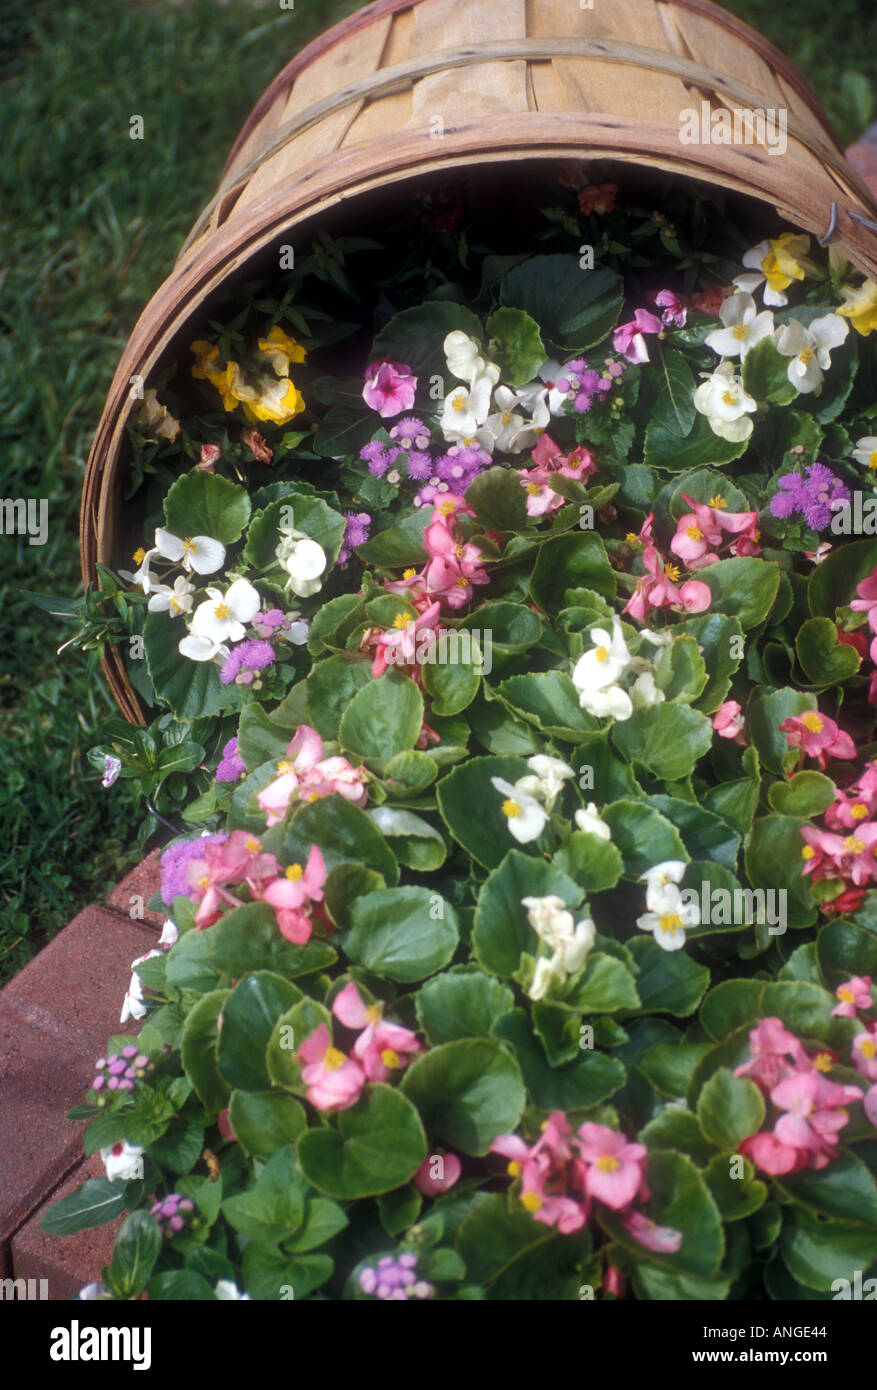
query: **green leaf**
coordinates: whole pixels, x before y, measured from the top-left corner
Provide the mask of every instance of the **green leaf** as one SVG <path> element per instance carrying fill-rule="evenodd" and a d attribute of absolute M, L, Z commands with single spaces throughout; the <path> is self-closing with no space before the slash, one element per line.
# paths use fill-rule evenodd
<path fill-rule="evenodd" d="M 427 1155 L 427 1145 L 421 1120 L 413 1104 L 400 1091 L 385 1085 L 370 1085 L 357 1105 L 337 1113 L 337 1128 L 310 1129 L 298 1140 L 298 1155 L 302 1170 L 312 1184 L 328 1196 L 349 1201 L 390 1191 L 409 1181 Z"/>
<path fill-rule="evenodd" d="M 276 761 L 282 757 L 290 740 L 287 732 L 271 721 L 261 705 L 254 702 L 245 706 L 240 717 L 238 729 L 238 754 L 244 762 L 247 772 L 251 773 L 267 762 Z"/>
<path fill-rule="evenodd" d="M 812 614 L 834 618 L 838 607 L 847 605 L 855 598 L 858 584 L 870 575 L 877 565 L 877 539 L 865 539 L 858 541 L 848 541 L 836 547 L 821 564 L 815 566 L 808 582 L 808 601 Z"/>
<path fill-rule="evenodd" d="M 414 511 L 400 522 L 378 533 L 356 549 L 357 556 L 366 563 L 383 568 L 393 568 L 421 565 L 427 558 L 423 543 L 424 530 L 431 520 L 431 512 L 429 508 Z"/>
<path fill-rule="evenodd" d="M 835 787 L 833 782 L 823 774 L 812 770 L 805 770 L 796 774 L 787 782 L 778 781 L 771 785 L 768 792 L 768 798 L 771 808 L 779 814 L 804 818 L 822 815 L 835 800 Z"/>
<path fill-rule="evenodd" d="M 798 392 L 788 379 L 789 358 L 779 353 L 772 338 L 767 336 L 754 345 L 743 358 L 742 375 L 744 389 L 761 404 L 767 402 L 785 405 L 796 399 Z"/>
<path fill-rule="evenodd" d="M 440 659 L 426 661 L 422 667 L 423 684 L 425 692 L 431 703 L 432 712 L 442 717 L 450 717 L 466 709 L 477 695 L 481 680 L 482 660 L 476 644 L 467 636 L 468 652 L 456 635 L 452 638 L 448 633 L 445 638 L 446 645 L 454 641 L 449 660 L 442 659 L 443 650 L 441 636 L 434 650 L 438 653 Z"/>
<path fill-rule="evenodd" d="M 238 982 L 224 1005 L 217 1049 L 217 1060 L 221 1074 L 230 1085 L 244 1091 L 256 1092 L 270 1089 L 270 1082 L 265 1057 L 267 1046 L 278 1018 L 297 1001 L 300 993 L 283 976 L 267 971 L 255 971 Z"/>
<path fill-rule="evenodd" d="M 447 857 L 447 847 L 443 836 L 428 820 L 406 809 L 389 806 L 380 806 L 367 811 L 368 816 L 386 838 L 392 843 L 393 851 L 400 863 L 419 872 L 430 872 L 440 867 Z"/>
<path fill-rule="evenodd" d="M 704 1000 L 700 1013 L 701 1023 L 712 1038 L 720 1042 L 744 1026 L 755 1022 L 760 1016 L 760 1002 L 764 987 L 764 980 L 726 980 L 711 990 Z"/>
<path fill-rule="evenodd" d="M 88 1179 L 74 1191 L 53 1204 L 40 1220 L 40 1228 L 50 1234 L 57 1236 L 70 1235 L 79 1231 L 105 1225 L 119 1217 L 128 1205 L 125 1182 L 104 1178 Z"/>
<path fill-rule="evenodd" d="M 307 679 L 307 714 L 310 723 L 324 739 L 337 739 L 342 716 L 357 693 L 372 682 L 368 662 L 352 659 L 346 655 L 335 654 L 325 660 L 314 665 Z"/>
<path fill-rule="evenodd" d="M 354 901 L 360 896 L 387 888 L 382 875 L 360 863 L 341 863 L 334 866 L 327 874 L 324 886 L 324 904 L 331 921 L 342 929 L 350 926 L 350 910 Z"/>
<path fill-rule="evenodd" d="M 877 1183 L 862 1160 L 850 1152 L 843 1152 L 821 1171 L 806 1170 L 774 1180 L 776 1187 L 788 1198 L 816 1213 L 857 1226 L 877 1227 Z"/>
<path fill-rule="evenodd" d="M 415 998 L 418 1023 L 431 1046 L 466 1038 L 483 1037 L 489 1035 L 495 1022 L 514 1006 L 514 996 L 511 990 L 496 979 L 474 968 L 455 968 L 435 977 L 422 986 Z"/>
<path fill-rule="evenodd" d="M 734 869 L 740 844 L 740 836 L 730 829 L 729 825 L 717 815 L 697 804 L 662 795 L 655 795 L 648 798 L 648 804 L 652 806 L 674 825 L 680 834 L 687 850 L 695 860 L 712 860 L 730 870 Z"/>
<path fill-rule="evenodd" d="M 713 432 L 705 416 L 698 414 L 692 428 L 685 439 L 681 440 L 678 432 L 665 426 L 657 419 L 646 427 L 643 461 L 647 467 L 658 468 L 676 473 L 706 466 L 721 467 L 738 458 L 745 452 L 749 441 L 735 442 L 724 439 Z"/>
<path fill-rule="evenodd" d="M 639 971 L 635 982 L 641 1003 L 640 1014 L 666 1013 L 686 1018 L 696 1010 L 710 981 L 710 971 L 682 952 L 666 952 L 650 937 L 632 938 L 627 944 Z"/>
<path fill-rule="evenodd" d="M 220 973 L 237 980 L 249 971 L 268 970 L 289 978 L 295 978 L 327 968 L 337 959 L 336 953 L 327 942 L 313 938 L 303 945 L 296 945 L 286 940 L 280 933 L 274 910 L 268 903 L 247 904 L 228 913 L 205 934 L 210 948 L 209 961 Z"/>
<path fill-rule="evenodd" d="M 754 1164 L 738 1155 L 730 1156 L 718 1153 L 707 1166 L 704 1175 L 712 1196 L 724 1221 L 735 1221 L 749 1217 L 763 1206 L 767 1196 L 768 1189 L 765 1183 L 757 1179 Z M 739 1177 L 731 1176 L 731 1163 L 742 1164 L 743 1174 Z"/>
<path fill-rule="evenodd" d="M 742 657 L 742 628 L 736 618 L 716 612 L 710 612 L 686 618 L 685 631 L 697 643 L 706 666 L 707 682 L 698 699 L 698 707 L 708 714 L 714 713 L 727 695 L 730 679 L 739 667 Z M 733 638 L 741 639 L 736 645 Z"/>
<path fill-rule="evenodd" d="M 756 626 L 766 618 L 772 607 L 779 591 L 780 569 L 775 563 L 753 557 L 739 556 L 719 561 L 698 571 L 697 579 L 707 584 L 712 594 L 711 611 L 737 618 L 744 630 Z"/>
<path fill-rule="evenodd" d="M 530 583 L 532 597 L 546 614 L 556 613 L 564 606 L 566 590 L 582 588 L 593 590 L 607 599 L 615 598 L 616 582 L 602 539 L 592 531 L 576 530 L 540 544 Z"/>
<path fill-rule="evenodd" d="M 661 703 L 654 707 L 635 712 L 631 718 L 613 725 L 612 741 L 628 760 L 644 768 L 656 778 L 670 780 L 686 778 L 694 769 L 699 758 L 709 750 L 713 735 L 711 723 L 707 716 L 688 706 Z"/>
<path fill-rule="evenodd" d="M 247 1153 L 260 1160 L 267 1160 L 279 1149 L 294 1144 L 307 1125 L 304 1109 L 295 1099 L 275 1091 L 251 1092 L 236 1090 L 231 1093 L 229 1112 L 231 1126 L 238 1140 Z"/>
<path fill-rule="evenodd" d="M 253 1243 L 248 1245 L 243 1254 L 243 1283 L 251 1298 L 262 1301 L 287 1301 L 302 1300 L 330 1278 L 334 1267 L 332 1259 L 324 1254 L 304 1255 L 286 1254 L 273 1247 Z"/>
<path fill-rule="evenodd" d="M 526 384 L 534 379 L 539 368 L 548 356 L 543 343 L 537 322 L 522 310 L 506 307 L 495 310 L 488 318 L 486 326 L 491 338 L 488 348 L 489 356 L 500 365 L 503 381 L 512 387 Z"/>
<path fill-rule="evenodd" d="M 227 1104 L 229 1088 L 219 1071 L 216 1056 L 218 1036 L 217 1020 L 229 994 L 229 990 L 219 990 L 203 996 L 189 1012 L 184 1025 L 181 1044 L 181 1059 L 186 1074 L 206 1111 L 216 1113 Z"/>
<path fill-rule="evenodd" d="M 305 1212 L 305 1217 L 303 1225 L 293 1238 L 284 1244 L 288 1250 L 299 1252 L 310 1251 L 329 1241 L 349 1224 L 343 1209 L 334 1202 L 322 1197 L 315 1197 L 307 1201 Z"/>
<path fill-rule="evenodd" d="M 247 1190 L 227 1198 L 222 1203 L 222 1212 L 232 1227 L 248 1240 L 274 1246 L 291 1236 L 303 1222 L 306 1188 L 292 1148 L 286 1147 L 278 1150 L 263 1167 L 254 1184 Z"/>
<path fill-rule="evenodd" d="M 516 532 L 525 530 L 529 524 L 526 509 L 526 494 L 520 474 L 513 469 L 492 467 L 483 472 L 471 483 L 466 492 L 466 500 L 473 509 L 478 523 L 486 530 L 502 532 Z"/>
<path fill-rule="evenodd" d="M 403 1076 L 401 1089 L 417 1107 L 430 1141 L 443 1140 L 452 1149 L 469 1154 L 484 1155 L 496 1135 L 513 1131 L 523 1111 L 526 1097 L 519 1067 L 500 1042 L 486 1038 L 470 1038 L 447 1043 L 434 1047 L 413 1062 Z"/>
<path fill-rule="evenodd" d="M 660 650 L 655 669 L 655 683 L 663 691 L 665 700 L 689 703 L 697 699 L 707 686 L 708 676 L 705 661 L 698 648 L 695 637 L 686 635 L 675 639 Z"/>
<path fill-rule="evenodd" d="M 553 864 L 577 884 L 586 894 L 605 891 L 616 886 L 623 873 L 624 862 L 620 851 L 612 841 L 588 832 L 575 831 L 560 851 L 553 856 Z"/>
<path fill-rule="evenodd" d="M 423 1199 L 418 1190 L 409 1184 L 377 1198 L 382 1226 L 392 1236 L 399 1235 L 415 1223 L 422 1207 Z"/>
<path fill-rule="evenodd" d="M 646 1208 L 648 1217 L 659 1224 L 681 1231 L 683 1240 L 676 1254 L 649 1253 L 649 1262 L 708 1280 L 716 1275 L 724 1253 L 724 1242 L 720 1215 L 703 1177 L 691 1160 L 684 1155 L 667 1151 L 651 1151 L 648 1165 L 648 1184 L 652 1194 Z M 626 1229 L 616 1214 L 600 1204 L 598 1208 L 598 1219 L 614 1240 L 635 1254 L 643 1254 L 643 1249 Z"/>
<path fill-rule="evenodd" d="M 854 975 L 867 976 L 877 979 L 877 935 L 842 919 L 836 919 L 828 922 L 820 931 L 816 943 L 819 964 L 829 986 L 833 989 Z"/>
<path fill-rule="evenodd" d="M 524 310 L 539 324 L 546 337 L 559 347 L 584 351 L 602 341 L 616 324 L 623 302 L 623 287 L 619 276 L 605 268 L 588 270 L 581 267 L 577 256 L 558 254 L 533 256 L 507 273 L 500 284 L 500 302 Z"/>
<path fill-rule="evenodd" d="M 621 853 L 627 874 L 632 877 L 638 877 L 656 864 L 669 860 L 687 861 L 689 856 L 675 827 L 655 809 L 638 801 L 621 799 L 604 806 L 600 812 L 601 818 L 610 826 L 613 842 Z"/>
<path fill-rule="evenodd" d="M 211 946 L 211 938 L 205 933 L 193 931 L 182 936 L 169 951 L 166 958 L 166 985 L 178 989 L 192 989 L 204 992 L 210 991 L 222 983 L 208 959 Z"/>
<path fill-rule="evenodd" d="M 685 1154 L 701 1167 L 709 1163 L 714 1154 L 714 1149 L 704 1138 L 694 1114 L 685 1110 L 663 1110 L 641 1130 L 638 1137 L 651 1151 L 671 1148 Z"/>
<path fill-rule="evenodd" d="M 852 646 L 839 642 L 837 625 L 828 617 L 815 617 L 806 621 L 799 630 L 795 641 L 796 653 L 809 681 L 817 685 L 830 685 L 839 684 L 855 674 L 861 665 L 861 656 Z"/>
<path fill-rule="evenodd" d="M 580 736 L 595 730 L 595 720 L 582 712 L 577 692 L 570 677 L 561 670 L 511 676 L 499 685 L 497 693 L 513 710 L 549 737 L 577 743 Z"/>
<path fill-rule="evenodd" d="M 443 300 L 428 300 L 416 306 L 400 311 L 391 318 L 375 337 L 368 362 L 387 358 L 405 363 L 424 385 L 430 375 L 446 375 L 447 369 L 443 346 L 444 340 L 451 331 L 462 331 L 480 343 L 481 337 L 481 323 L 474 313 L 462 304 Z"/>
<path fill-rule="evenodd" d="M 279 528 L 281 524 L 294 526 L 320 545 L 326 555 L 327 567 L 331 568 L 340 550 L 345 530 L 345 519 L 340 513 L 329 506 L 322 498 L 291 492 L 258 512 L 251 522 L 243 558 L 256 568 L 265 568 L 275 563 L 275 551 L 280 539 Z"/>
<path fill-rule="evenodd" d="M 323 855 L 327 870 L 340 863 L 361 862 L 382 874 L 388 884 L 395 885 L 400 877 L 398 864 L 386 841 L 364 812 L 336 792 L 313 802 L 304 804 L 294 815 L 289 825 L 284 848 L 285 855 L 302 863 L 306 862 L 311 846 L 317 844 Z"/>
<path fill-rule="evenodd" d="M 554 1067 L 550 1066 L 525 1011 L 517 1007 L 498 1021 L 493 1030 L 496 1037 L 503 1039 L 513 1047 L 529 1094 L 534 1104 L 544 1110 L 567 1110 L 593 1107 L 604 1101 L 625 1083 L 625 1069 L 621 1062 L 594 1051 L 581 1051 L 577 1061 Z M 472 1045 L 460 1043 L 454 1046 Z"/>
<path fill-rule="evenodd" d="M 191 1269 L 174 1269 L 165 1271 L 151 1278 L 147 1290 L 149 1301 L 215 1301 L 214 1289 L 204 1276 Z"/>
<path fill-rule="evenodd" d="M 339 738 L 342 749 L 366 759 L 382 761 L 413 747 L 420 735 L 423 719 L 423 699 L 419 688 L 412 679 L 395 671 L 388 671 L 378 679 L 371 681 L 355 694 L 340 721 Z"/>
<path fill-rule="evenodd" d="M 824 1292 L 833 1292 L 835 1280 L 845 1279 L 852 1283 L 858 1270 L 860 1276 L 871 1268 L 877 1258 L 877 1233 L 860 1226 L 834 1221 L 821 1221 L 805 1210 L 788 1208 L 784 1215 L 780 1243 L 780 1254 L 794 1280 L 809 1288 Z"/>
<path fill-rule="evenodd" d="M 116 1237 L 111 1263 L 104 1272 L 104 1283 L 118 1299 L 135 1299 L 146 1286 L 162 1247 L 162 1234 L 154 1218 L 145 1210 L 138 1210 L 130 1213 L 123 1223 Z"/>
<path fill-rule="evenodd" d="M 527 855 L 518 850 L 510 850 L 499 865 L 487 878 L 480 891 L 475 913 L 472 942 L 475 953 L 481 965 L 496 976 L 511 977 L 518 969 L 523 951 L 533 953 L 538 945 L 538 937 L 530 924 L 522 901 L 524 897 L 558 896 L 573 911 L 582 903 L 583 891 L 575 882 L 550 863 Z"/>
<path fill-rule="evenodd" d="M 810 926 L 817 917 L 817 909 L 807 879 L 802 876 L 803 861 L 801 855 L 804 844 L 800 831 L 807 822 L 799 817 L 770 815 L 757 819 L 753 824 L 749 842 L 745 849 L 744 858 L 746 873 L 753 888 L 778 893 L 781 889 L 786 891 L 786 925 L 792 927 Z"/>
<path fill-rule="evenodd" d="M 344 933 L 342 947 L 350 960 L 382 977 L 405 983 L 421 980 L 448 964 L 454 954 L 459 938 L 456 914 L 442 897 L 423 887 L 408 886 L 362 895 L 355 900 L 350 910 L 350 928 Z"/>
<path fill-rule="evenodd" d="M 185 628 L 166 613 L 147 613 L 143 630 L 147 668 L 157 697 L 167 702 L 177 719 L 188 720 L 215 714 L 218 710 L 241 703 L 240 687 L 221 685 L 218 666 L 213 662 L 194 661 L 178 652 L 178 643 L 186 634 Z"/>
<path fill-rule="evenodd" d="M 650 417 L 650 423 L 670 433 L 683 438 L 689 434 L 695 421 L 696 411 L 694 404 L 695 380 L 686 358 L 679 351 L 659 347 L 656 375 L 659 386 L 659 393 Z"/>
<path fill-rule="evenodd" d="M 751 702 L 748 713 L 749 733 L 766 769 L 776 775 L 783 774 L 782 759 L 790 748 L 786 736 L 778 727 L 790 717 L 797 717 L 810 710 L 816 709 L 816 698 L 810 694 L 786 687 L 776 690 L 757 690 Z"/>
<path fill-rule="evenodd" d="M 684 1099 L 693 1073 L 700 1060 L 709 1049 L 710 1043 L 667 1043 L 657 1044 L 637 1058 L 637 1065 L 644 1073 L 652 1084 L 662 1095 L 679 1099 Z"/>
<path fill-rule="evenodd" d="M 196 469 L 177 478 L 167 493 L 164 502 L 164 512 L 167 529 L 180 540 L 197 535 L 210 537 L 227 546 L 238 540 L 250 518 L 250 501 L 247 489 L 217 474 L 212 474 Z"/>
<path fill-rule="evenodd" d="M 493 1193 L 484 1197 L 462 1221 L 457 1232 L 456 1245 L 466 1264 L 467 1274 L 470 1279 L 482 1285 L 488 1284 L 522 1252 L 545 1241 L 546 1229 L 534 1222 L 532 1216 L 517 1203 L 516 1209 L 505 1195 Z"/>
<path fill-rule="evenodd" d="M 757 1132 L 761 1127 L 765 1114 L 764 1100 L 758 1086 L 747 1077 L 736 1077 L 728 1068 L 722 1068 L 713 1074 L 701 1090 L 697 1105 L 697 1118 L 704 1135 L 713 1143 L 723 1149 L 736 1150 L 742 1140 Z"/>
<path fill-rule="evenodd" d="M 491 778 L 496 777 L 512 783 L 529 771 L 525 762 L 517 757 L 470 757 L 466 762 L 452 769 L 439 783 L 436 791 L 439 809 L 451 834 L 477 862 L 488 868 L 494 868 L 502 860 L 512 841 L 507 819 L 502 812 L 503 796 L 492 786 Z"/>
<path fill-rule="evenodd" d="M 552 1001 L 584 1014 L 599 1014 L 638 1009 L 640 1002 L 634 977 L 621 960 L 596 950 L 588 957 L 583 973 L 570 992 L 561 999 Z"/>

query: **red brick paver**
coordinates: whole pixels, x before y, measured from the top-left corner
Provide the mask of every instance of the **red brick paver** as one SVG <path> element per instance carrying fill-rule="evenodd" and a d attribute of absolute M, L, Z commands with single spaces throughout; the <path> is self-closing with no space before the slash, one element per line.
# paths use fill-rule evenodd
<path fill-rule="evenodd" d="M 33 1286 L 38 1295 L 44 1291 L 49 1300 L 65 1300 L 75 1297 L 84 1284 L 100 1279 L 101 1269 L 111 1261 L 114 1239 L 123 1219 L 65 1237 L 53 1236 L 42 1230 L 39 1223 L 45 1211 L 59 1199 L 75 1190 L 85 1179 L 106 1176 L 99 1154 L 95 1154 L 81 1164 L 16 1233 L 11 1242 L 14 1277 L 38 1281 Z M 40 1287 L 39 1280 L 46 1280 L 45 1290 Z"/>
<path fill-rule="evenodd" d="M 107 899 L 109 905 L 134 921 L 141 921 L 160 929 L 167 914 L 147 911 L 145 906 L 160 887 L 160 871 L 158 859 L 162 851 L 159 847 L 151 853 L 112 890 Z"/>

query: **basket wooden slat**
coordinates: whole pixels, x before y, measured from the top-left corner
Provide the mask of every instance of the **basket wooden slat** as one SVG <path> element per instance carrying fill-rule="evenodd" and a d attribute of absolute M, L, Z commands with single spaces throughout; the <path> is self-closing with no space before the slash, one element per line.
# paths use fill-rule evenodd
<path fill-rule="evenodd" d="M 89 460 L 80 518 L 83 580 L 94 584 L 96 562 L 112 564 L 120 510 L 119 470 L 133 374 L 148 380 L 161 358 L 210 295 L 268 247 L 277 246 L 341 204 L 438 171 L 501 167 L 526 159 L 606 159 L 690 176 L 756 200 L 817 238 L 825 234 L 835 204 L 834 242 L 861 271 L 877 277 L 877 235 L 851 214 L 877 221 L 877 204 L 842 155 L 824 114 L 800 74 L 763 38 L 708 0 L 596 0 L 592 11 L 571 0 L 481 0 L 465 7 L 456 0 L 377 0 L 320 37 L 289 62 L 253 109 L 232 149 L 216 194 L 192 230 L 175 269 L 143 311 L 116 371 Z M 782 156 L 758 146 L 681 145 L 680 111 L 700 104 L 788 111 L 788 148 Z M 143 721 L 119 648 L 112 648 L 104 665 L 124 717 Z"/>

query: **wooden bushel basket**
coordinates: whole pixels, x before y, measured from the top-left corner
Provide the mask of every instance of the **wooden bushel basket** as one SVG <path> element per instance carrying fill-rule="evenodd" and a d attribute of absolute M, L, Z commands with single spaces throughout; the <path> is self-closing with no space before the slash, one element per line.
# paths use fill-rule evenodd
<path fill-rule="evenodd" d="M 198 220 L 173 271 L 141 314 L 116 371 L 90 454 L 81 509 L 81 560 L 84 583 L 96 584 L 96 562 L 112 565 L 121 508 L 120 457 L 135 375 L 146 381 L 209 296 L 267 248 L 278 247 L 297 229 L 366 194 L 402 195 L 394 186 L 441 171 L 499 167 L 519 160 L 600 159 L 688 176 L 751 198 L 802 230 L 837 247 L 860 271 L 877 279 L 877 204 L 838 146 L 818 101 L 793 66 L 754 30 L 706 0 L 572 0 L 378 0 L 334 27 L 296 55 L 264 92 L 234 144 L 216 194 Z M 680 141 L 681 111 L 713 109 L 787 113 L 787 148 L 781 155 L 764 144 L 687 144 Z M 120 649 L 111 647 L 103 666 L 124 717 L 142 724 L 141 704 L 128 679 Z"/>

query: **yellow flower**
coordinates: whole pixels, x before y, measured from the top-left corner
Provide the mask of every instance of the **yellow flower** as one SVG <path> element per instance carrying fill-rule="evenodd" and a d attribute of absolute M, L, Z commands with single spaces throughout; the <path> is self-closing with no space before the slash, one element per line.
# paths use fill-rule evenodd
<path fill-rule="evenodd" d="M 853 326 L 860 335 L 867 336 L 877 328 L 877 281 L 867 278 L 859 288 L 845 287 L 843 292 L 845 297 L 845 303 L 837 309 L 837 315 L 849 318 Z"/>
<path fill-rule="evenodd" d="M 802 258 L 806 257 L 809 250 L 809 236 L 791 233 L 784 233 L 780 237 L 769 240 L 769 249 L 761 263 L 761 269 L 771 290 L 782 291 L 789 287 L 793 280 L 803 280 L 805 275 L 804 267 L 799 263 Z"/>
<path fill-rule="evenodd" d="M 260 377 L 252 394 L 248 391 L 246 397 L 239 396 L 242 402 L 244 413 L 251 422 L 270 421 L 277 424 L 284 424 L 305 408 L 304 400 L 294 383 L 287 378 L 274 379 L 267 377 Z"/>
<path fill-rule="evenodd" d="M 273 326 L 265 337 L 259 339 L 257 344 L 259 353 L 266 357 L 278 377 L 288 377 L 290 362 L 304 362 L 306 355 L 305 349 L 293 338 L 288 335 L 278 326 Z"/>

